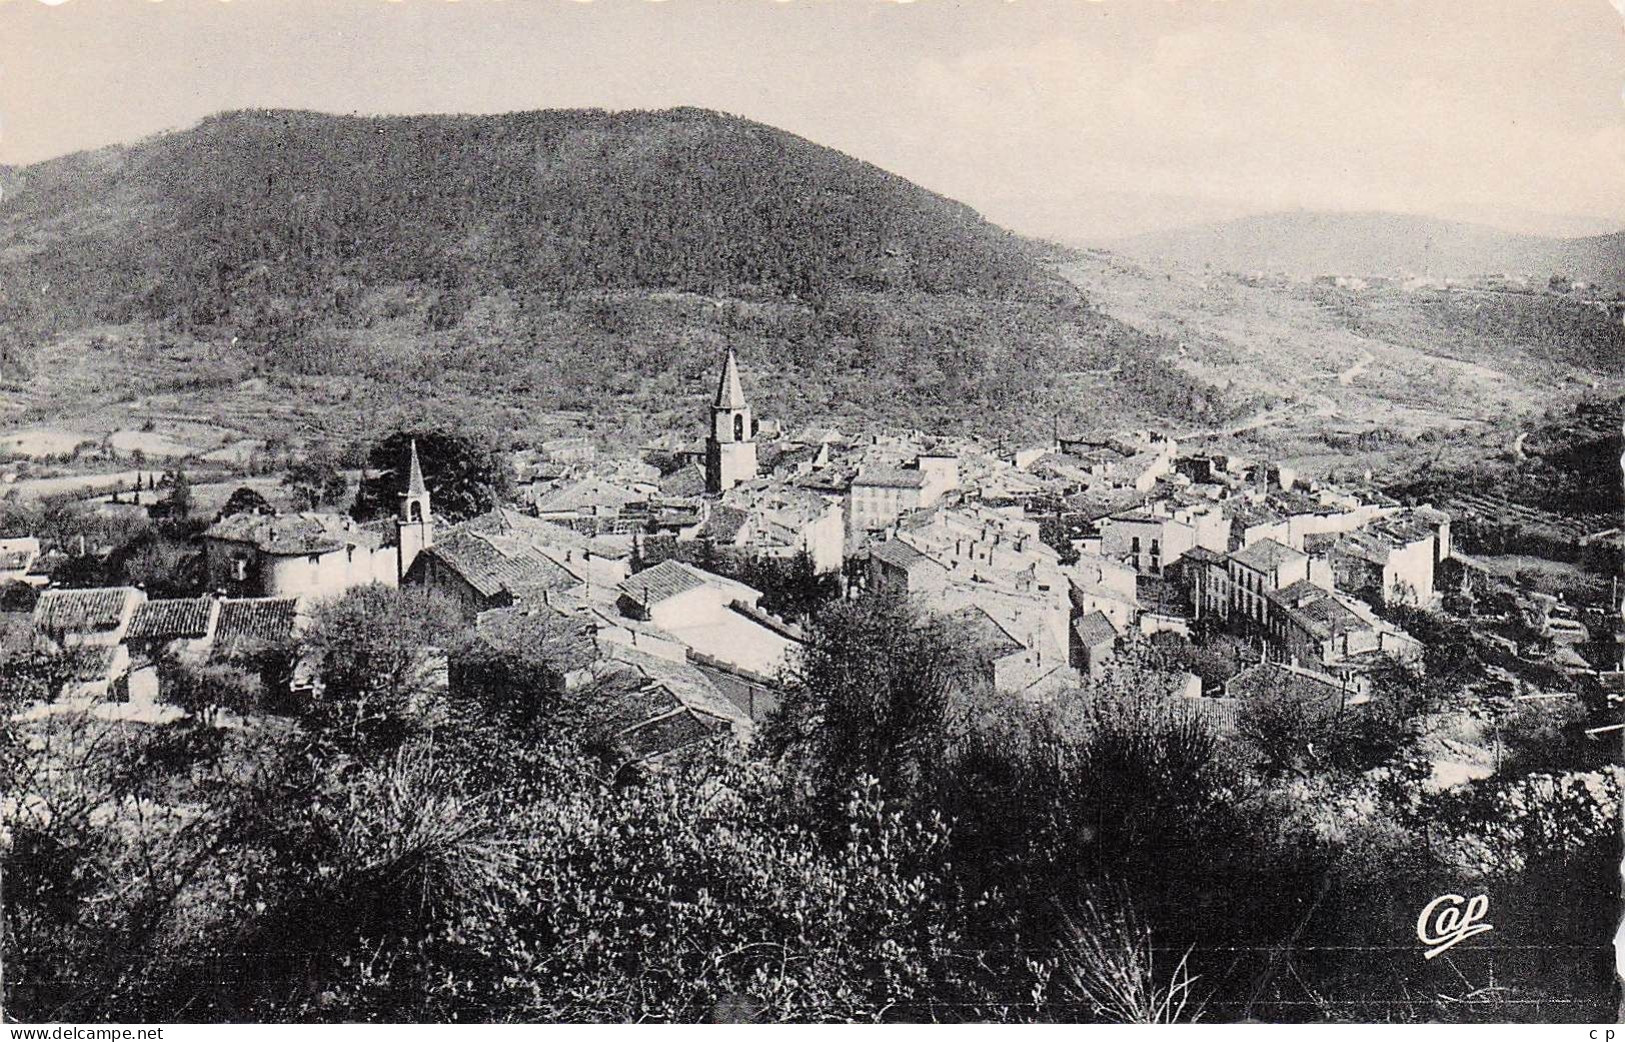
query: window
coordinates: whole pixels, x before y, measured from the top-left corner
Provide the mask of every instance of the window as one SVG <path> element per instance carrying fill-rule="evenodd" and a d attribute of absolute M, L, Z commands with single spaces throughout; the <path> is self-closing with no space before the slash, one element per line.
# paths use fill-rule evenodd
<path fill-rule="evenodd" d="M 1136 556 L 1141 553 L 1141 541 L 1140 537 L 1136 536 L 1132 537 L 1131 546 L 1131 552 Z"/>
<path fill-rule="evenodd" d="M 246 558 L 240 557 L 232 558 L 231 569 L 232 578 L 237 581 L 243 581 L 247 579 L 248 562 Z"/>
<path fill-rule="evenodd" d="M 735 442 L 744 440 L 744 418 L 742 414 L 735 414 L 734 419 L 734 438 Z"/>

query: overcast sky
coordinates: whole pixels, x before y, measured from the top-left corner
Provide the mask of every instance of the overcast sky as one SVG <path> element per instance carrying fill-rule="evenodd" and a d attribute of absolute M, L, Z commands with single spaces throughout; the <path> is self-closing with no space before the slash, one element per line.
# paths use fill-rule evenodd
<path fill-rule="evenodd" d="M 1625 227 L 1625 19 L 1608 0 L 1296 0 L 1286 3 L 1145 0 L 891 3 L 884 0 L 459 0 L 65 0 L 0 0 L 0 163 L 23 163 L 185 126 L 214 111 L 253 106 L 364 113 L 488 112 L 547 107 L 650 108 L 689 104 L 745 115 L 851 153 L 967 203 L 1015 229 L 1085 242 L 1154 227 L 1282 209 L 1393 210 L 1467 219 L 1522 230 L 1575 235 Z"/>

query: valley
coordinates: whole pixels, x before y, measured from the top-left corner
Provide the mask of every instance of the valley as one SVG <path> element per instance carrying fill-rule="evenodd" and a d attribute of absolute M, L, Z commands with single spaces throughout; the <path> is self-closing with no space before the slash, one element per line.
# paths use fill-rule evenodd
<path fill-rule="evenodd" d="M 1167 361 L 1196 379 L 1266 401 L 1272 406 L 1235 424 L 1189 430 L 1185 435 L 1240 442 L 1311 474 L 1385 467 L 1420 448 L 1431 453 L 1453 438 L 1502 431 L 1509 445 L 1521 423 L 1587 395 L 1616 395 L 1625 384 L 1619 353 L 1625 342 L 1625 327 L 1566 299 L 1507 294 L 1496 306 L 1542 314 L 1550 309 L 1590 330 L 1597 348 L 1588 364 L 1569 350 L 1544 349 L 1534 323 L 1511 323 L 1502 334 L 1487 326 L 1464 337 L 1429 339 L 1438 291 L 1392 287 L 1349 289 L 1318 282 L 1192 268 L 1166 261 L 1136 260 L 1102 251 L 1088 251 L 1058 268 L 1107 315 L 1178 345 Z M 1564 336 L 1563 326 L 1553 326 L 1552 341 Z"/>

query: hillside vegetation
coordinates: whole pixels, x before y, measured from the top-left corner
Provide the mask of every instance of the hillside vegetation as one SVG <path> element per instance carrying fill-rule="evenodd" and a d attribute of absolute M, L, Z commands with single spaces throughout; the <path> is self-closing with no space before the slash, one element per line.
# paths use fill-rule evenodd
<path fill-rule="evenodd" d="M 1617 311 L 1610 313 L 1557 294 L 1447 290 L 1402 291 L 1391 289 L 1354 291 L 1316 285 L 1308 294 L 1330 315 L 1335 325 L 1359 336 L 1463 361 L 1537 367 L 1569 367 L 1612 376 L 1625 375 L 1625 325 L 1620 322 Z"/>
<path fill-rule="evenodd" d="M 1625 329 L 1618 306 L 1587 303 L 1568 293 L 1408 286 L 1380 280 L 1344 282 L 1235 274 L 1088 250 L 1058 268 L 1108 317 L 1176 343 L 1178 366 L 1202 383 L 1229 388 L 1232 394 L 1283 403 L 1251 424 L 1206 424 L 1203 429 L 1244 454 L 1262 454 L 1297 465 L 1303 475 L 1357 478 L 1369 469 L 1379 476 L 1404 472 L 1462 436 L 1489 438 L 1489 454 L 1503 452 L 1517 432 L 1548 411 L 1564 412 L 1586 397 L 1625 394 Z"/>
<path fill-rule="evenodd" d="M 761 124 L 691 109 L 658 112 L 544 111 L 497 116 L 337 117 L 304 112 L 258 111 L 222 114 L 181 133 L 5 172 L 0 218 L 0 329 L 8 378 L 41 380 L 40 347 L 85 329 L 115 325 L 142 342 L 181 339 L 232 348 L 204 351 L 219 371 L 201 375 L 220 386 L 255 372 L 373 381 L 451 396 L 519 399 L 543 409 L 595 408 L 611 402 L 696 407 L 723 342 L 734 342 L 759 380 L 763 404 L 788 419 L 821 412 L 934 425 L 1047 429 L 1054 413 L 1127 415 L 1123 384 L 1148 414 L 1210 414 L 1240 407 L 1192 380 L 1154 376 L 1167 344 L 1101 316 L 1044 264 L 1050 250 L 989 224 L 968 208 L 841 154 Z M 1105 388 L 1066 377 L 1115 367 L 1126 376 Z"/>
<path fill-rule="evenodd" d="M 1502 430 L 1499 444 L 1491 437 L 1449 446 L 1396 484 L 1396 491 L 1416 498 L 1478 495 L 1591 524 L 1590 530 L 1618 526 L 1622 510 L 1621 461 L 1625 454 L 1620 422 L 1625 418 L 1625 396 L 1616 394 L 1588 397 L 1567 408 L 1550 410 L 1528 425 L 1517 428 L 1511 438 Z"/>

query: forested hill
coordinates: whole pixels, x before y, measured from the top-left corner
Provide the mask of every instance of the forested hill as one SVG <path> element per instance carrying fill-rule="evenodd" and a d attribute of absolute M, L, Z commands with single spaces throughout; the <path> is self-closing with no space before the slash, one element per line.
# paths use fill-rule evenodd
<path fill-rule="evenodd" d="M 837 285 L 952 292 L 1005 300 L 1038 294 L 1030 245 L 980 219 L 973 211 L 869 165 L 766 126 L 696 110 L 660 112 L 545 111 L 478 117 L 424 116 L 370 119 L 280 111 L 237 112 L 210 118 L 192 129 L 125 149 L 47 163 L 11 174 L 4 214 L 7 238 L 15 242 L 22 224 L 54 223 L 57 235 L 35 241 L 75 267 L 116 269 L 84 287 L 98 307 L 117 303 L 211 322 L 236 293 L 263 281 L 286 296 L 306 296 L 334 278 L 424 283 L 448 289 L 493 285 L 560 290 L 642 287 L 719 292 L 754 286 L 816 302 Z M 8 259 L 41 261 L 25 244 Z"/>
<path fill-rule="evenodd" d="M 1109 369 L 1118 353 L 1168 411 L 1215 407 L 1179 377 L 1153 380 L 1145 371 L 1165 347 L 1101 317 L 1041 263 L 1048 249 L 985 222 L 972 210 L 868 164 L 770 127 L 701 110 L 653 112 L 543 111 L 491 116 L 340 117 L 288 110 L 220 114 L 182 132 L 0 173 L 0 324 L 8 363 L 25 364 L 30 346 L 85 326 L 150 324 L 213 343 L 235 343 L 269 371 L 381 376 L 469 370 L 511 378 L 549 405 L 627 391 L 622 374 L 680 373 L 685 395 L 724 339 L 735 340 L 756 372 L 798 370 L 800 383 L 828 378 L 828 397 L 925 422 L 944 395 L 963 413 L 966 395 L 991 406 L 1045 389 L 1053 372 Z M 675 296 L 733 306 L 724 319 L 669 302 Z M 768 393 L 805 399 L 803 391 L 771 386 Z M 851 371 L 869 376 L 867 383 L 842 382 Z M 1045 426 L 1051 412 L 1024 413 Z"/>

